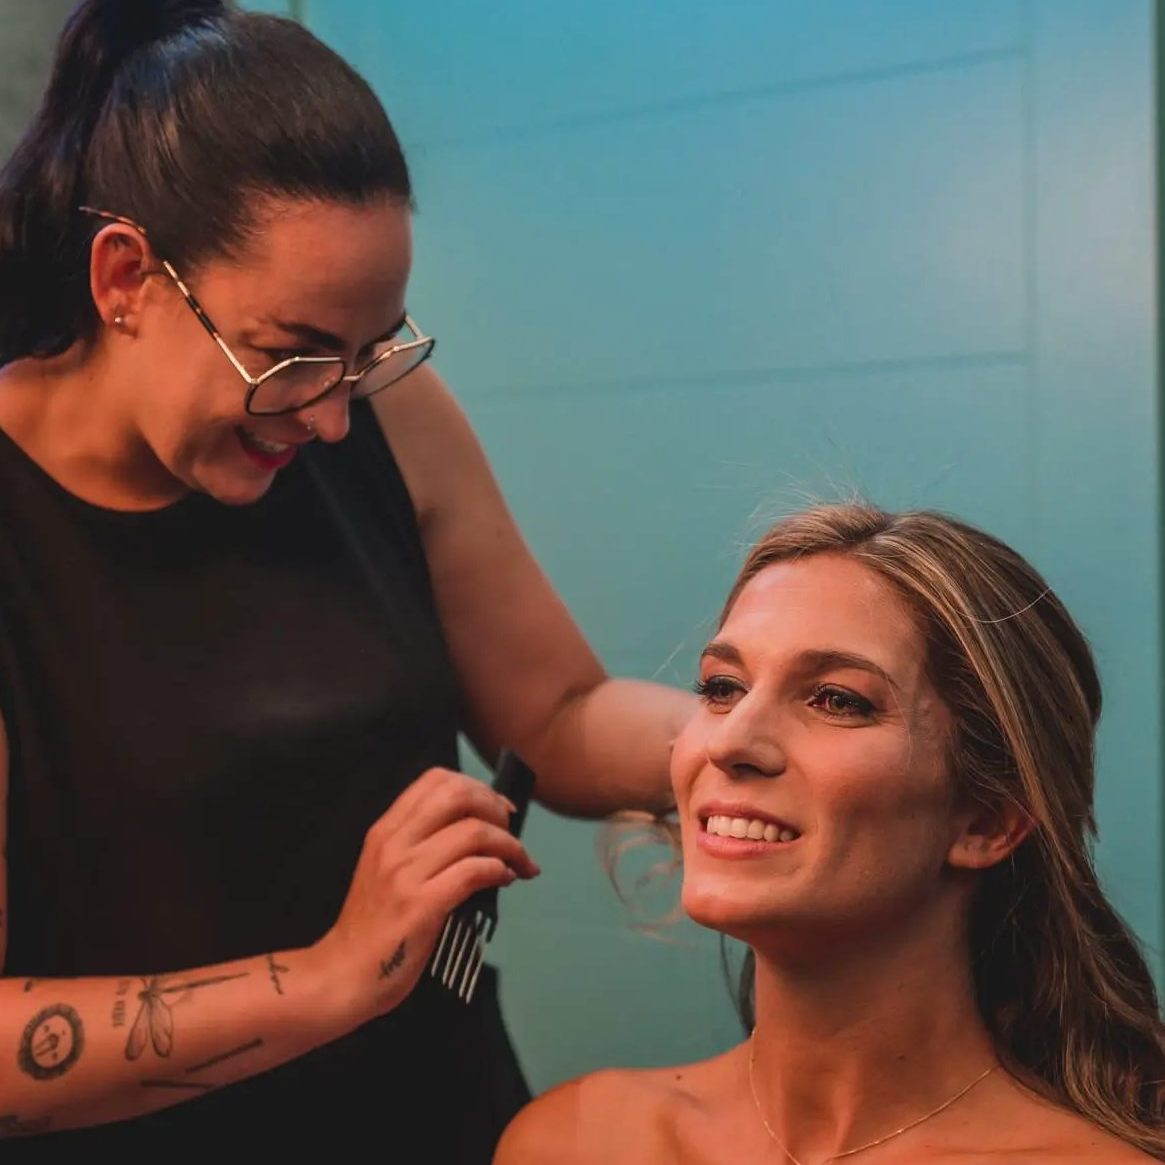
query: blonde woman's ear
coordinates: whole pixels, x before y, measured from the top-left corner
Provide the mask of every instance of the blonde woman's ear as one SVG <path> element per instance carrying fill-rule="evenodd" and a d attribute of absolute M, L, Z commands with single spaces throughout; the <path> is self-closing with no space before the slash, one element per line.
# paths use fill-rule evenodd
<path fill-rule="evenodd" d="M 1023 808 L 1013 803 L 1008 803 L 1002 806 L 990 806 L 981 804 L 970 805 L 959 821 L 959 831 L 948 852 L 948 862 L 953 868 L 972 869 L 986 869 L 994 866 L 1010 857 L 1034 830 L 1035 822 Z"/>

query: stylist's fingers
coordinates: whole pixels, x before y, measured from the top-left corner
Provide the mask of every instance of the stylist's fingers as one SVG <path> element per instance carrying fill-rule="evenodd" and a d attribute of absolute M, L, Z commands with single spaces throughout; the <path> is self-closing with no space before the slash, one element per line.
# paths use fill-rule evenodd
<path fill-rule="evenodd" d="M 520 842 L 508 830 L 512 804 L 478 780 L 449 770 L 429 770 L 368 829 L 343 903 L 332 927 L 313 946 L 314 955 L 326 965 L 334 981 L 345 985 L 346 996 L 366 1015 L 380 1014 L 398 1005 L 415 986 L 450 911 L 478 889 L 509 884 L 517 877 L 534 877 L 539 870 Z"/>
<path fill-rule="evenodd" d="M 499 858 L 475 855 L 462 858 L 447 866 L 428 882 L 427 888 L 430 899 L 443 921 L 445 917 L 478 891 L 495 887 L 504 888 L 518 879 L 512 868 Z"/>
<path fill-rule="evenodd" d="M 538 875 L 541 871 L 521 842 L 506 830 L 479 818 L 464 818 L 443 828 L 415 847 L 412 856 L 416 876 L 423 880 L 432 879 L 449 866 L 464 858 L 472 856 L 486 856 L 499 859 L 512 869 L 517 876 L 528 879 Z"/>
<path fill-rule="evenodd" d="M 431 769 L 411 784 L 382 816 L 373 828 L 378 837 L 385 840 L 390 836 L 398 837 L 400 842 L 406 845 L 416 844 L 445 826 L 460 819 L 472 817 L 489 821 L 502 828 L 507 828 L 514 807 L 512 803 L 480 781 L 461 773 L 445 769 Z"/>

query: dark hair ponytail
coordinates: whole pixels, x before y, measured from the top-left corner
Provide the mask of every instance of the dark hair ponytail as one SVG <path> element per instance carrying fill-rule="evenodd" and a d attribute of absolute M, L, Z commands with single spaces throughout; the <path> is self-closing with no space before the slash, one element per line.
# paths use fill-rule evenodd
<path fill-rule="evenodd" d="M 409 202 L 412 188 L 401 147 L 383 109 L 367 84 L 344 61 L 299 25 L 283 18 L 239 11 L 220 0 L 85 0 L 75 10 L 62 32 L 44 102 L 0 174 L 0 366 L 24 356 L 53 356 L 93 334 L 98 321 L 89 290 L 88 252 L 98 224 L 77 209 L 82 203 L 132 218 L 147 227 L 161 254 L 188 269 L 202 259 L 235 251 L 255 225 L 255 195 L 286 196 L 357 202 L 382 194 Z"/>

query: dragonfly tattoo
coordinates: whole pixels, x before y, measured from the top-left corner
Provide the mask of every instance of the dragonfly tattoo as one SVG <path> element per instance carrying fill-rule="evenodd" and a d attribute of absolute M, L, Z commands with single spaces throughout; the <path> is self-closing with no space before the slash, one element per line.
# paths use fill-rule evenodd
<path fill-rule="evenodd" d="M 142 1055 L 148 1045 L 152 1045 L 155 1054 L 161 1057 L 170 1057 L 173 1045 L 173 1018 L 171 1008 L 165 997 L 246 977 L 250 972 L 228 974 L 167 984 L 163 975 L 141 979 L 145 989 L 138 992 L 140 1007 L 128 1037 L 125 1054 L 127 1059 L 136 1060 Z"/>

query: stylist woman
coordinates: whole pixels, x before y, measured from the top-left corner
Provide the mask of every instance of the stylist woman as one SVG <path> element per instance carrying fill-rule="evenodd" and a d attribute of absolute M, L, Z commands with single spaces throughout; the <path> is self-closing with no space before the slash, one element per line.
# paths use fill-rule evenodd
<path fill-rule="evenodd" d="M 0 1133 L 26 1138 L 4 1150 L 5 1161 L 56 1159 L 69 1149 L 192 1153 L 256 1144 L 266 1152 L 368 1144 L 385 1161 L 483 1162 L 526 1095 L 487 976 L 469 1008 L 422 973 L 447 912 L 474 890 L 536 875 L 538 867 L 506 828 L 510 807 L 484 784 L 457 772 L 459 731 L 487 757 L 509 745 L 537 769 L 546 806 L 579 817 L 666 805 L 668 745 L 690 703 L 667 687 L 608 678 L 524 545 L 464 415 L 424 361 L 434 344 L 408 312 L 411 181 L 396 135 L 368 85 L 298 24 L 207 0 L 86 0 L 65 28 L 44 106 L 0 177 L 0 710 L 5 728 L 0 1009 Z"/>

